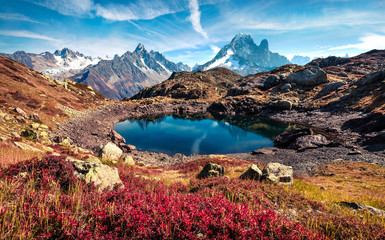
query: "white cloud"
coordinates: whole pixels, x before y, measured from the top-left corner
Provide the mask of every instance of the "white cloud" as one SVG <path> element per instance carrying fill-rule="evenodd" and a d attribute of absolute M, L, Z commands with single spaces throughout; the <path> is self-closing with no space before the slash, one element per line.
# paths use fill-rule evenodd
<path fill-rule="evenodd" d="M 199 33 L 206 39 L 208 39 L 208 35 L 203 29 L 201 23 L 201 13 L 199 9 L 199 7 L 198 0 L 189 0 L 189 4 L 190 14 L 189 19 L 192 25 L 194 30 Z"/>
<path fill-rule="evenodd" d="M 384 35 L 372 34 L 367 34 L 359 39 L 361 42 L 357 44 L 351 44 L 340 46 L 330 48 L 329 50 L 334 50 L 351 49 L 353 48 L 365 50 L 380 49 L 385 49 L 385 37 Z"/>
<path fill-rule="evenodd" d="M 54 10 L 64 15 L 79 16 L 90 14 L 90 12 L 93 8 L 93 0 L 54 0 L 56 1 L 48 0 L 27 0 L 35 4 Z"/>
<path fill-rule="evenodd" d="M 210 45 L 210 47 L 213 51 L 215 55 L 216 54 L 222 49 L 214 45 Z"/>
<path fill-rule="evenodd" d="M 7 36 L 16 37 L 27 38 L 43 40 L 52 41 L 59 41 L 59 40 L 54 38 L 42 35 L 27 31 L 21 31 L 13 30 L 9 31 L 5 30 L 1 30 L 0 33 L 0 35 Z"/>
<path fill-rule="evenodd" d="M 0 13 L 0 19 L 9 20 L 25 21 L 27 22 L 38 23 L 38 21 L 36 21 L 28 17 L 21 14 L 13 13 Z"/>

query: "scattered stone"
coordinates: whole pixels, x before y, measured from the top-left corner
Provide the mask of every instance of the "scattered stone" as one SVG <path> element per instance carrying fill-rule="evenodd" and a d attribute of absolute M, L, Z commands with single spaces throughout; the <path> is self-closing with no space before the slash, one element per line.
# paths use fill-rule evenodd
<path fill-rule="evenodd" d="M 0 118 L 4 118 L 8 115 L 7 114 L 1 111 L 0 112 Z"/>
<path fill-rule="evenodd" d="M 272 148 L 266 147 L 268 148 L 263 148 L 256 150 L 255 150 L 251 153 L 254 155 L 269 155 L 274 154 L 274 152 L 278 149 L 274 148 Z"/>
<path fill-rule="evenodd" d="M 279 101 L 270 102 L 270 106 L 275 109 L 282 110 L 291 110 L 292 108 L 292 102 L 287 100 L 277 100 Z"/>
<path fill-rule="evenodd" d="M 71 146 L 71 142 L 72 142 L 70 138 L 68 137 L 66 137 L 57 145 L 62 146 L 67 146 L 65 147 Z"/>
<path fill-rule="evenodd" d="M 37 130 L 40 126 L 40 124 L 38 123 L 32 123 L 31 126 L 32 129 Z"/>
<path fill-rule="evenodd" d="M 121 144 L 119 147 L 125 152 L 132 152 L 136 150 L 136 146 L 128 144 Z"/>
<path fill-rule="evenodd" d="M 15 113 L 16 111 L 17 113 L 25 118 L 29 117 L 28 116 L 26 112 L 20 108 L 18 108 L 18 107 L 14 109 Z"/>
<path fill-rule="evenodd" d="M 133 156 L 127 155 L 123 158 L 123 165 L 127 166 L 131 166 L 135 165 L 135 162 L 133 158 L 131 157 Z"/>
<path fill-rule="evenodd" d="M 225 168 L 222 166 L 217 164 L 211 163 L 206 163 L 206 164 L 203 169 L 198 175 L 199 180 L 200 179 L 210 177 L 215 177 L 224 176 L 224 174 Z"/>
<path fill-rule="evenodd" d="M 123 144 L 125 143 L 125 139 L 118 133 L 114 130 L 113 129 L 109 135 L 110 139 L 111 137 L 112 142 L 116 144 L 117 145 Z"/>
<path fill-rule="evenodd" d="M 277 136 L 274 140 L 274 146 L 281 147 L 287 147 L 292 143 L 298 138 L 302 136 L 308 135 L 312 135 L 313 133 L 314 132 L 310 129 L 308 128 L 305 128 L 301 129 L 297 129 L 286 131 L 283 133 Z"/>
<path fill-rule="evenodd" d="M 23 150 L 27 151 L 42 152 L 43 152 L 42 150 L 35 148 L 25 143 L 19 142 L 13 142 L 15 146 Z"/>
<path fill-rule="evenodd" d="M 293 82 L 299 85 L 300 86 L 309 87 L 313 87 L 328 82 L 327 73 L 320 68 L 316 66 L 313 66 L 313 67 L 298 71 L 290 75 L 287 79 L 289 82 Z"/>
<path fill-rule="evenodd" d="M 268 163 L 262 172 L 262 178 L 263 180 L 267 180 L 274 183 L 285 184 L 292 184 L 293 182 L 293 170 L 291 166 L 286 166 L 282 164 L 278 163 Z"/>
<path fill-rule="evenodd" d="M 320 190 L 326 190 L 326 188 L 320 184 L 316 184 L 316 186 L 318 186 Z"/>
<path fill-rule="evenodd" d="M 119 176 L 117 168 L 108 166 L 100 163 L 87 162 L 78 160 L 71 159 L 67 158 L 67 160 L 72 162 L 74 167 L 76 170 L 75 175 L 79 178 L 85 180 L 86 183 L 92 183 L 99 187 L 100 190 L 112 190 L 117 184 L 120 188 L 124 188 L 123 182 L 121 180 Z"/>
<path fill-rule="evenodd" d="M 13 117 L 7 114 L 6 115 L 4 118 L 6 121 L 12 120 Z"/>
<path fill-rule="evenodd" d="M 30 119 L 33 120 L 41 120 L 41 118 L 38 113 L 33 113 L 30 115 Z"/>
<path fill-rule="evenodd" d="M 262 175 L 262 171 L 259 169 L 257 165 L 253 164 L 252 164 L 250 168 L 239 177 L 241 179 L 249 179 L 259 181 Z"/>
<path fill-rule="evenodd" d="M 330 94 L 330 93 L 334 92 L 340 88 L 341 87 L 346 85 L 346 83 L 342 82 L 338 81 L 340 82 L 336 82 L 330 83 L 323 87 L 321 91 L 315 96 L 315 99 L 317 99 Z"/>
<path fill-rule="evenodd" d="M 43 124 L 42 123 L 39 127 L 39 130 L 44 131 L 48 131 L 49 129 L 49 127 Z"/>
<path fill-rule="evenodd" d="M 349 152 L 348 155 L 360 155 L 363 153 L 361 151 L 357 150 L 353 150 Z"/>
<path fill-rule="evenodd" d="M 309 149 L 321 147 L 330 144 L 330 140 L 329 142 L 323 135 L 317 134 L 319 135 L 307 135 L 298 137 L 295 141 L 296 142 L 291 143 L 288 148 L 293 149 L 295 149 L 299 151 L 303 151 L 307 149 Z"/>
<path fill-rule="evenodd" d="M 1 134 L 0 134 L 0 141 L 6 141 L 10 139 L 6 136 Z"/>
<path fill-rule="evenodd" d="M 354 209 L 355 210 L 365 210 L 370 212 L 371 214 L 376 215 L 385 216 L 385 211 L 383 210 L 378 209 L 371 206 L 370 206 L 363 204 L 352 202 L 341 201 L 340 204 L 343 206 Z"/>
<path fill-rule="evenodd" d="M 10 133 L 11 137 L 18 138 L 22 137 L 19 135 L 21 134 L 19 134 L 16 132 L 12 132 Z"/>
<path fill-rule="evenodd" d="M 102 158 L 108 160 L 115 161 L 119 160 L 123 153 L 123 151 L 115 144 L 111 142 L 109 142 L 103 147 L 101 155 Z"/>
<path fill-rule="evenodd" d="M 42 139 L 49 139 L 49 136 L 47 132 L 40 132 L 39 134 L 39 138 Z"/>
<path fill-rule="evenodd" d="M 289 92 L 291 90 L 292 86 L 292 85 L 288 83 L 286 84 L 281 87 L 281 91 L 285 92 Z"/>

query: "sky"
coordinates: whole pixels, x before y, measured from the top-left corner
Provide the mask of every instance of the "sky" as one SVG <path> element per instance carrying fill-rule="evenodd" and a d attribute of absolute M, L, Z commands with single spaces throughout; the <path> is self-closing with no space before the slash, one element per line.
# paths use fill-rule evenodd
<path fill-rule="evenodd" d="M 112 57 L 116 54 L 120 55 L 128 51 L 133 51 L 139 43 L 143 43 L 147 50 L 161 51 L 170 61 L 187 63 L 192 66 L 197 63 L 202 64 L 212 59 L 223 46 L 229 43 L 237 33 L 246 33 L 252 36 L 257 45 L 263 38 L 269 41 L 270 50 L 284 55 L 290 59 L 295 55 L 314 57 L 341 56 L 353 56 L 374 49 L 385 49 L 385 0 L 230 0 L 61 0 L 0 0 L 0 52 L 11 53 L 20 50 L 33 53 L 50 52 L 66 47 L 90 56 Z"/>

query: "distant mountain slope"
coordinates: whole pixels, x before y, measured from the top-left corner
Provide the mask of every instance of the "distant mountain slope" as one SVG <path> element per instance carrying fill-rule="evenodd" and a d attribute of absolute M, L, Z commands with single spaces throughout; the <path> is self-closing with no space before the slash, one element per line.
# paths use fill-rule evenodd
<path fill-rule="evenodd" d="M 227 69 L 223 68 L 217 68 L 207 71 L 173 73 L 169 79 L 155 86 L 144 89 L 130 99 L 140 99 L 161 96 L 179 99 L 199 99 L 214 100 L 226 95 L 228 89 L 234 86 L 242 76 Z"/>
<path fill-rule="evenodd" d="M 310 57 L 306 56 L 295 55 L 291 60 L 291 63 L 299 65 L 305 65 L 311 61 Z"/>
<path fill-rule="evenodd" d="M 128 51 L 120 57 L 116 56 L 111 60 L 102 60 L 96 65 L 88 66 L 70 79 L 90 85 L 99 92 L 112 99 L 121 99 L 133 95 L 138 92 L 143 88 L 155 85 L 165 80 L 174 72 L 180 72 L 187 68 L 187 67 L 182 64 L 176 64 L 168 60 L 161 53 L 152 51 L 148 52 L 142 44 L 139 44 L 133 53 Z"/>
<path fill-rule="evenodd" d="M 78 52 L 75 52 L 67 48 L 63 48 L 62 50 L 56 50 L 53 54 L 49 52 L 46 52 L 38 54 L 31 53 L 27 53 L 23 51 L 18 51 L 12 54 L 7 54 L 1 53 L 0 55 L 10 58 L 18 62 L 22 63 L 28 67 L 38 71 L 42 72 L 55 78 L 56 79 L 63 80 L 68 77 L 74 75 L 82 69 L 91 64 L 93 65 L 98 63 L 101 59 L 100 57 L 94 58 L 82 54 Z"/>
<path fill-rule="evenodd" d="M 277 53 L 272 53 L 269 49 L 269 45 L 266 39 L 262 40 L 259 46 L 255 44 L 251 36 L 243 33 L 236 35 L 229 44 L 224 46 L 212 60 L 202 65 L 196 67 L 195 70 L 199 71 L 211 69 L 218 67 L 222 67 L 227 68 L 242 75 L 254 74 L 258 72 L 269 70 L 290 63 L 287 58 Z"/>

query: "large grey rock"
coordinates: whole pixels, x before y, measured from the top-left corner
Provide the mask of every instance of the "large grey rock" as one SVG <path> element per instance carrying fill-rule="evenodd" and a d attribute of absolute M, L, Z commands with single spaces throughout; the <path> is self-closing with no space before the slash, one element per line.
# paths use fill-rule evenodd
<path fill-rule="evenodd" d="M 123 151 L 115 144 L 111 142 L 108 142 L 103 148 L 101 153 L 101 157 L 104 159 L 114 161 L 118 161 L 122 155 L 123 153 Z"/>
<path fill-rule="evenodd" d="M 337 82 L 330 83 L 323 87 L 322 89 L 315 97 L 315 99 L 317 99 L 327 95 L 331 93 L 336 91 L 339 88 L 345 85 L 346 85 L 346 83 L 339 81 Z"/>
<path fill-rule="evenodd" d="M 119 176 L 117 168 L 108 166 L 100 163 L 88 162 L 72 159 L 66 159 L 72 162 L 75 169 L 76 170 L 74 174 L 79 178 L 84 180 L 87 183 L 92 183 L 99 187 L 99 189 L 104 190 L 112 190 L 116 185 L 120 185 L 120 188 L 124 188 L 123 182 L 121 180 Z"/>
<path fill-rule="evenodd" d="M 262 180 L 266 180 L 273 183 L 286 184 L 292 184 L 293 182 L 293 170 L 291 166 L 287 166 L 279 163 L 268 163 L 262 172 Z"/>
<path fill-rule="evenodd" d="M 277 136 L 274 140 L 274 146 L 281 147 L 287 147 L 294 142 L 295 142 L 296 139 L 302 136 L 308 135 L 312 135 L 313 133 L 313 131 L 312 130 L 308 128 L 303 128 L 305 129 L 297 129 L 286 131 L 283 133 Z"/>
<path fill-rule="evenodd" d="M 371 84 L 385 80 L 385 70 L 383 71 L 379 71 L 369 74 L 362 79 L 360 83 L 361 86 L 369 85 Z"/>
<path fill-rule="evenodd" d="M 329 142 L 323 135 L 317 134 L 319 135 L 307 135 L 298 137 L 292 144 L 290 144 L 289 148 L 294 149 L 301 151 L 308 149 L 321 147 L 330 144 L 330 140 Z"/>
<path fill-rule="evenodd" d="M 300 86 L 309 87 L 313 87 L 328 82 L 327 73 L 320 68 L 318 67 L 313 67 L 302 70 L 301 70 L 290 75 L 287 79 L 289 82 L 293 82 Z"/>
<path fill-rule="evenodd" d="M 263 87 L 265 89 L 269 89 L 276 86 L 280 83 L 280 78 L 278 76 L 274 75 L 270 75 L 265 81 Z"/>
<path fill-rule="evenodd" d="M 198 178 L 200 179 L 210 177 L 215 177 L 224 176 L 224 170 L 226 169 L 222 166 L 217 164 L 211 163 L 207 163 L 204 167 L 202 171 L 198 174 Z"/>
<path fill-rule="evenodd" d="M 243 179 L 249 179 L 259 181 L 262 175 L 262 171 L 259 169 L 257 165 L 253 164 L 252 165 L 252 166 L 238 178 Z"/>

